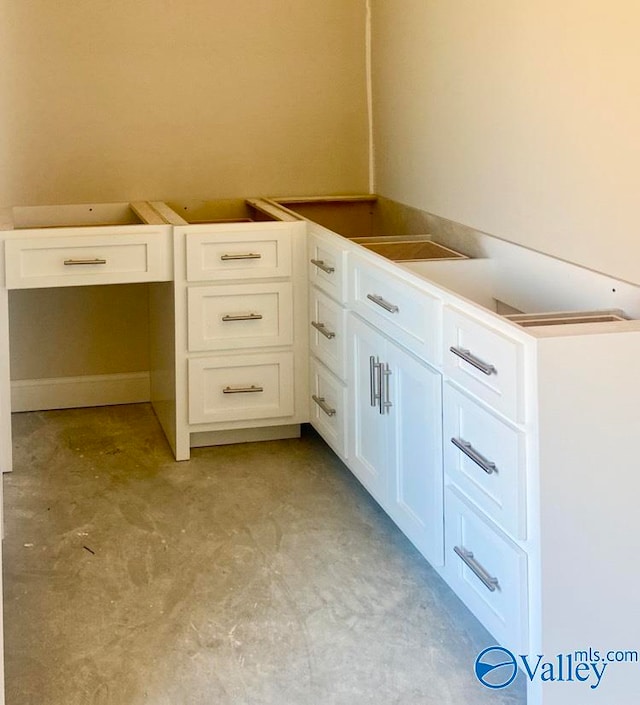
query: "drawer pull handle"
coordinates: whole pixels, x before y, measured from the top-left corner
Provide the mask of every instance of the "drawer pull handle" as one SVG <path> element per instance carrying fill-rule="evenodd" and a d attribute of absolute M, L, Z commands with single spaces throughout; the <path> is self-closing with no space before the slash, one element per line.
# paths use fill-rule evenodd
<path fill-rule="evenodd" d="M 102 258 L 92 258 L 90 259 L 70 259 L 64 260 L 64 266 L 87 265 L 103 265 L 107 263 L 107 260 Z"/>
<path fill-rule="evenodd" d="M 381 380 L 380 376 L 381 372 L 381 364 L 375 356 L 370 356 L 369 360 L 370 364 L 370 406 L 375 407 L 381 399 Z"/>
<path fill-rule="evenodd" d="M 451 352 L 463 360 L 482 372 L 486 375 L 489 376 L 493 374 L 497 374 L 497 369 L 493 365 L 486 363 L 473 355 L 469 350 L 452 346 L 450 349 Z"/>
<path fill-rule="evenodd" d="M 474 448 L 472 444 L 460 438 L 451 437 L 451 443 L 489 475 L 499 472 L 494 462 L 489 461 Z"/>
<path fill-rule="evenodd" d="M 326 402 L 325 397 L 319 397 L 313 393 L 312 398 L 313 400 L 327 416 L 331 417 L 335 416 L 337 412 L 335 408 L 331 408 Z"/>
<path fill-rule="evenodd" d="M 324 260 L 312 259 L 309 261 L 318 268 L 328 274 L 335 272 L 335 267 L 330 266 L 325 263 Z"/>
<path fill-rule="evenodd" d="M 393 405 L 390 399 L 390 382 L 389 378 L 392 373 L 389 367 L 388 363 L 379 363 L 380 377 L 379 413 L 383 415 L 387 414 Z"/>
<path fill-rule="evenodd" d="M 399 307 L 386 301 L 383 297 L 373 294 L 367 294 L 366 298 L 381 307 L 387 311 L 391 313 L 399 313 Z"/>
<path fill-rule="evenodd" d="M 221 318 L 223 322 L 246 321 L 255 320 L 259 320 L 263 319 L 263 315 L 255 313 L 248 313 L 250 314 L 232 315 L 225 315 Z"/>
<path fill-rule="evenodd" d="M 224 394 L 231 394 L 252 393 L 256 393 L 263 392 L 264 388 L 260 386 L 252 385 L 248 387 L 232 387 L 228 386 L 222 389 Z"/>
<path fill-rule="evenodd" d="M 336 337 L 336 333 L 327 329 L 324 323 L 313 321 L 311 321 L 311 325 L 317 330 L 325 337 L 328 339 L 332 339 Z"/>
<path fill-rule="evenodd" d="M 472 552 L 462 547 L 454 546 L 454 551 L 467 566 L 478 578 L 490 592 L 493 592 L 500 587 L 498 579 L 490 575 L 482 565 L 476 561 Z"/>
<path fill-rule="evenodd" d="M 258 253 L 242 253 L 238 254 L 224 254 L 219 258 L 223 261 L 246 260 L 261 259 L 262 255 Z"/>

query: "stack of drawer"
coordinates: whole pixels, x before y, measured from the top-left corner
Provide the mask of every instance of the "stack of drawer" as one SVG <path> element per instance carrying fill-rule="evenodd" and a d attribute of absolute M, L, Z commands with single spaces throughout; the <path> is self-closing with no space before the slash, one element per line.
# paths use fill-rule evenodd
<path fill-rule="evenodd" d="M 286 229 L 260 228 L 239 224 L 209 227 L 206 232 L 190 232 L 195 226 L 185 226 L 188 374 L 188 421 L 190 425 L 220 422 L 250 421 L 289 416 L 294 412 L 293 351 L 293 295 L 291 279 L 291 240 Z"/>
<path fill-rule="evenodd" d="M 526 440 L 524 410 L 523 350 L 520 343 L 451 307 L 444 310 L 443 357 L 444 384 L 443 395 L 443 425 L 445 492 L 445 577 L 458 595 L 500 643 L 520 653 L 526 653 L 528 644 L 528 624 L 527 555 L 523 549 L 527 535 L 526 498 Z"/>
<path fill-rule="evenodd" d="M 309 224 L 308 254 L 309 258 L 309 300 L 310 312 L 309 319 L 310 341 L 310 392 L 311 396 L 310 421 L 314 427 L 341 458 L 346 459 L 347 428 L 346 409 L 347 402 L 346 371 L 346 263 L 347 253 L 335 235 L 322 233 L 322 227 Z"/>

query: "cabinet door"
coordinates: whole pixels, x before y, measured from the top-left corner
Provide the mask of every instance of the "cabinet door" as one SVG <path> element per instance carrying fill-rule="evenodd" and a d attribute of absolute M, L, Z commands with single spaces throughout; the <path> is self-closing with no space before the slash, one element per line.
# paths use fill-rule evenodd
<path fill-rule="evenodd" d="M 388 417 L 380 413 L 380 408 L 378 391 L 380 370 L 378 364 L 383 360 L 386 347 L 386 339 L 372 328 L 350 314 L 348 325 L 348 363 L 351 367 L 350 374 L 348 415 L 350 426 L 348 434 L 349 456 L 349 467 L 371 494 L 384 506 L 388 480 Z"/>
<path fill-rule="evenodd" d="M 384 381 L 384 400 L 392 403 L 387 409 L 387 422 L 389 426 L 391 472 L 388 479 L 387 511 L 403 532 L 435 567 L 443 564 L 443 480 L 442 459 L 441 374 L 389 342 L 385 356 L 389 373 Z"/>

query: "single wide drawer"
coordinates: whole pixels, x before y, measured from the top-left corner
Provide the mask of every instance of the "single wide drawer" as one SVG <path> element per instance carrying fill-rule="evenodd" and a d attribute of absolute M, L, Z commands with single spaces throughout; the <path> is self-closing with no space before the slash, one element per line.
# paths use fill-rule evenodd
<path fill-rule="evenodd" d="M 272 353 L 268 354 L 250 354 L 190 359 L 188 363 L 189 411 L 189 424 L 216 422 L 226 422 L 291 416 L 294 410 L 293 353 Z"/>
<path fill-rule="evenodd" d="M 455 484 L 510 535 L 520 539 L 526 538 L 526 478 L 525 465 L 526 453 L 524 433 L 506 424 L 477 403 L 447 383 L 444 387 L 443 402 L 444 464 L 447 480 Z"/>
<path fill-rule="evenodd" d="M 449 377 L 507 417 L 516 421 L 523 421 L 524 412 L 523 347 L 521 343 L 505 336 L 453 308 L 445 307 L 443 320 L 444 324 L 443 352 L 444 372 Z"/>
<path fill-rule="evenodd" d="M 308 227 L 311 233 L 308 242 L 309 276 L 309 282 L 339 302 L 346 303 L 346 268 L 347 250 L 341 242 L 341 236 L 326 234 L 321 235 L 313 233 L 314 225 L 309 223 Z"/>
<path fill-rule="evenodd" d="M 352 308 L 362 317 L 422 358 L 432 363 L 438 361 L 441 304 L 439 300 L 405 281 L 391 269 L 380 267 L 358 254 L 352 256 L 349 266 L 349 284 Z"/>
<path fill-rule="evenodd" d="M 175 228 L 177 235 L 185 237 L 186 247 L 186 272 L 188 281 L 198 281 L 287 277 L 291 275 L 292 249 L 291 239 L 292 229 L 291 225 L 286 223 L 238 223 L 234 224 L 179 226 Z"/>
<path fill-rule="evenodd" d="M 450 586 L 485 627 L 489 630 L 499 643 L 519 653 L 528 653 L 528 623 L 527 558 L 525 553 L 478 513 L 455 489 L 448 487 L 445 492 L 445 568 L 443 574 Z"/>
<path fill-rule="evenodd" d="M 310 335 L 310 352 L 321 360 L 337 377 L 344 379 L 346 371 L 346 310 L 315 287 L 310 288 L 310 317 L 309 321 Z"/>
<path fill-rule="evenodd" d="M 170 280 L 172 276 L 172 252 L 169 226 L 139 226 L 137 231 L 100 227 L 91 229 L 92 234 L 80 234 L 59 229 L 55 235 L 39 236 L 42 231 L 34 230 L 28 237 L 10 238 L 5 241 L 5 268 L 6 286 L 10 289 L 35 288 L 141 282 Z"/>
<path fill-rule="evenodd" d="M 290 345 L 293 341 L 293 308 L 292 285 L 287 282 L 240 285 L 228 285 L 189 287 L 187 292 L 188 306 L 188 345 L 190 351 L 236 349 L 253 347 Z"/>
<path fill-rule="evenodd" d="M 340 457 L 344 459 L 346 455 L 346 386 L 319 362 L 312 358 L 310 362 L 310 391 L 311 395 L 310 410 L 310 421 L 313 426 Z"/>

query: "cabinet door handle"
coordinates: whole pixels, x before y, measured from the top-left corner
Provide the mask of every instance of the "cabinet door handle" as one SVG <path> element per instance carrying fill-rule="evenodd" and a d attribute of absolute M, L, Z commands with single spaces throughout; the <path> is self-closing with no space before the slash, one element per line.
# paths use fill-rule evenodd
<path fill-rule="evenodd" d="M 380 363 L 380 383 L 379 406 L 379 413 L 382 415 L 386 414 L 392 406 L 392 402 L 390 400 L 390 377 L 392 373 L 389 367 L 388 363 Z"/>
<path fill-rule="evenodd" d="M 313 400 L 327 416 L 331 417 L 335 416 L 337 412 L 335 408 L 331 408 L 326 402 L 325 397 L 320 397 L 314 394 L 312 396 Z"/>
<path fill-rule="evenodd" d="M 335 272 L 335 267 L 327 265 L 323 260 L 315 259 L 311 259 L 310 262 L 318 268 L 328 274 L 331 274 Z"/>
<path fill-rule="evenodd" d="M 262 255 L 258 253 L 254 253 L 248 252 L 250 253 L 228 254 L 224 254 L 219 257 L 223 261 L 244 260 L 261 259 Z"/>
<path fill-rule="evenodd" d="M 366 298 L 384 309 L 391 313 L 399 313 L 399 308 L 398 306 L 387 301 L 382 297 L 378 295 L 372 294 L 367 294 Z"/>
<path fill-rule="evenodd" d="M 311 325 L 317 330 L 325 337 L 328 339 L 332 339 L 336 337 L 336 333 L 327 329 L 324 323 L 321 322 L 311 321 Z"/>
<path fill-rule="evenodd" d="M 492 462 L 488 460 L 475 449 L 472 444 L 460 438 L 451 437 L 451 443 L 489 475 L 498 472 L 497 466 Z"/>
<path fill-rule="evenodd" d="M 107 260 L 102 258 L 92 258 L 90 259 L 70 259 L 64 260 L 64 266 L 87 265 L 103 265 L 107 263 Z"/>
<path fill-rule="evenodd" d="M 260 386 L 252 385 L 247 387 L 233 387 L 227 386 L 222 390 L 224 394 L 233 394 L 252 393 L 256 393 L 263 392 L 264 388 Z"/>
<path fill-rule="evenodd" d="M 450 346 L 450 352 L 451 352 L 460 358 L 485 374 L 485 375 L 489 376 L 493 374 L 497 374 L 497 370 L 494 365 L 485 362 L 475 356 L 467 349 Z"/>
<path fill-rule="evenodd" d="M 370 404 L 373 408 L 377 405 L 380 399 L 380 394 L 381 388 L 379 379 L 378 379 L 380 371 L 380 364 L 375 356 L 370 356 L 369 360 L 370 364 Z M 377 371 L 378 375 L 375 375 Z"/>
<path fill-rule="evenodd" d="M 485 586 L 490 592 L 493 592 L 500 587 L 498 579 L 490 575 L 482 565 L 474 558 L 474 554 L 462 547 L 454 546 L 454 551 L 467 566 Z"/>
<path fill-rule="evenodd" d="M 263 314 L 252 313 L 247 314 L 235 315 L 224 315 L 221 320 L 224 322 L 244 321 L 255 320 L 260 320 L 263 318 Z"/>

